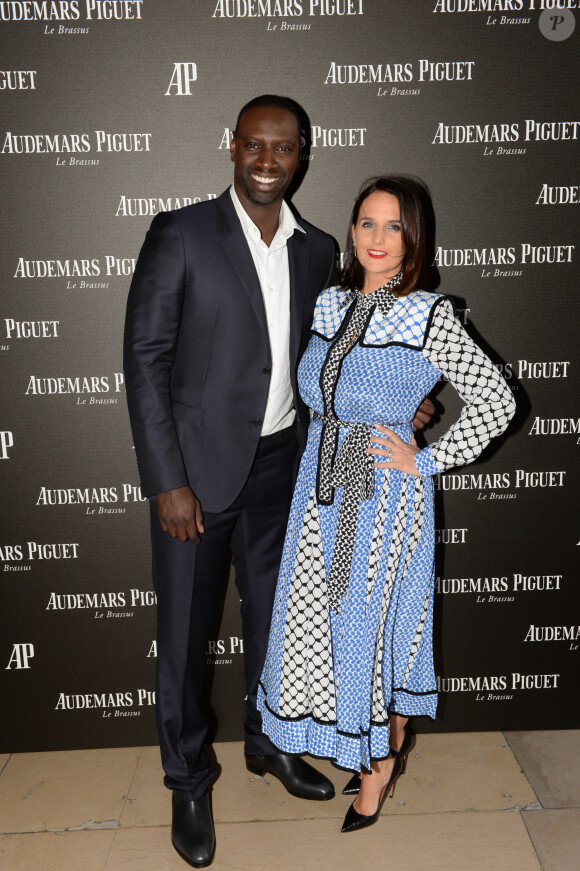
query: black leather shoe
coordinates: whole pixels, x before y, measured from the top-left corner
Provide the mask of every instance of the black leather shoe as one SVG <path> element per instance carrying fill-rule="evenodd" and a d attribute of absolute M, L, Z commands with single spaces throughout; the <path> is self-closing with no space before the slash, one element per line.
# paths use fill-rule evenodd
<path fill-rule="evenodd" d="M 289 793 L 300 798 L 323 801 L 328 800 L 334 797 L 334 787 L 330 780 L 298 756 L 281 753 L 267 754 L 263 757 L 245 754 L 246 766 L 250 772 L 263 776 L 267 773 L 272 774 L 280 780 Z"/>
<path fill-rule="evenodd" d="M 173 846 L 179 854 L 187 863 L 196 868 L 201 868 L 210 865 L 213 860 L 215 849 L 215 834 L 209 792 L 197 800 L 190 800 L 182 799 L 174 791 L 172 799 L 172 829 L 171 834 Z"/>
<path fill-rule="evenodd" d="M 341 830 L 344 833 L 367 827 L 375 823 L 378 819 L 384 802 L 387 796 L 393 798 L 395 786 L 398 779 L 402 772 L 402 756 L 400 752 L 391 750 L 390 753 L 394 758 L 393 770 L 388 782 L 382 789 L 376 811 L 370 815 L 363 815 L 357 812 L 354 806 L 354 801 L 350 806 L 345 817 Z"/>

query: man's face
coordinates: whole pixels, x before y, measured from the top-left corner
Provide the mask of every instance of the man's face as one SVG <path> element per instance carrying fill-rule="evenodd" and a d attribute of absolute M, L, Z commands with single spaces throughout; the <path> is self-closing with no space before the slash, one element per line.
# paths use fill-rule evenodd
<path fill-rule="evenodd" d="M 300 157 L 300 132 L 297 118 L 290 112 L 279 107 L 259 106 L 248 110 L 241 119 L 238 130 L 230 146 L 231 160 L 235 163 L 234 176 L 234 187 L 242 202 L 247 201 L 255 205 L 270 205 L 282 199 L 298 166 Z"/>

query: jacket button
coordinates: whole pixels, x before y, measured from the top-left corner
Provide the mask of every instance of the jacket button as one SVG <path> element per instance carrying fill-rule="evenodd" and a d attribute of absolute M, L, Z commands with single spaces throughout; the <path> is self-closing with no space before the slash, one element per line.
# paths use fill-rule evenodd
<path fill-rule="evenodd" d="M 269 367 L 264 367 L 263 372 L 265 374 L 270 374 L 272 370 L 271 367 L 267 366 Z"/>
<path fill-rule="evenodd" d="M 261 427 L 263 424 L 263 420 L 259 419 L 253 421 L 254 426 L 259 427 Z"/>

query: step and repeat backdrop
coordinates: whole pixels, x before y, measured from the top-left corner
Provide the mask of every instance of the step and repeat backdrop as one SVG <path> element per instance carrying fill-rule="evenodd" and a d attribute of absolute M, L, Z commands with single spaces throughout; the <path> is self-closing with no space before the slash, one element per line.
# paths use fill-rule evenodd
<path fill-rule="evenodd" d="M 435 647 L 441 702 L 436 723 L 416 723 L 418 731 L 579 727 L 578 458 L 580 448 L 578 322 L 580 109 L 576 76 L 580 30 L 580 0 L 78 0 L 45 2 L 0 0 L 0 163 L 4 224 L 0 254 L 1 469 L 0 592 L 1 751 L 16 751 L 155 744 L 155 597 L 151 587 L 147 505 L 141 496 L 126 407 L 121 348 L 125 302 L 140 244 L 155 213 L 216 197 L 232 182 L 229 142 L 239 107 L 262 92 L 289 95 L 302 104 L 311 122 L 310 143 L 294 205 L 305 218 L 332 234 L 343 248 L 352 201 L 365 177 L 389 171 L 417 174 L 430 186 L 436 220 L 433 266 L 441 291 L 453 297 L 460 318 L 502 371 L 518 402 L 518 415 L 506 436 L 473 465 L 438 476 L 436 615 Z M 208 696 L 218 740 L 240 740 L 244 691 L 239 600 L 225 570 L 222 603 L 207 651 Z M 451 424 L 462 406 L 452 387 L 441 382 L 435 392 L 438 416 L 425 436 L 431 442 Z"/>

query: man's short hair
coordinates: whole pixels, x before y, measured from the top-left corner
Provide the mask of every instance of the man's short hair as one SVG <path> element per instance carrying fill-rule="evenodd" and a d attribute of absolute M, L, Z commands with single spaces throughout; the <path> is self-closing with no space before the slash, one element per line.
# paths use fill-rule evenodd
<path fill-rule="evenodd" d="M 304 128 L 304 112 L 297 102 L 290 98 L 282 96 L 269 94 L 265 94 L 254 98 L 243 106 L 238 115 L 234 131 L 234 136 L 236 135 L 242 118 L 246 112 L 256 107 L 274 107 L 282 109 L 289 112 L 294 115 L 297 120 L 299 131 Z"/>

